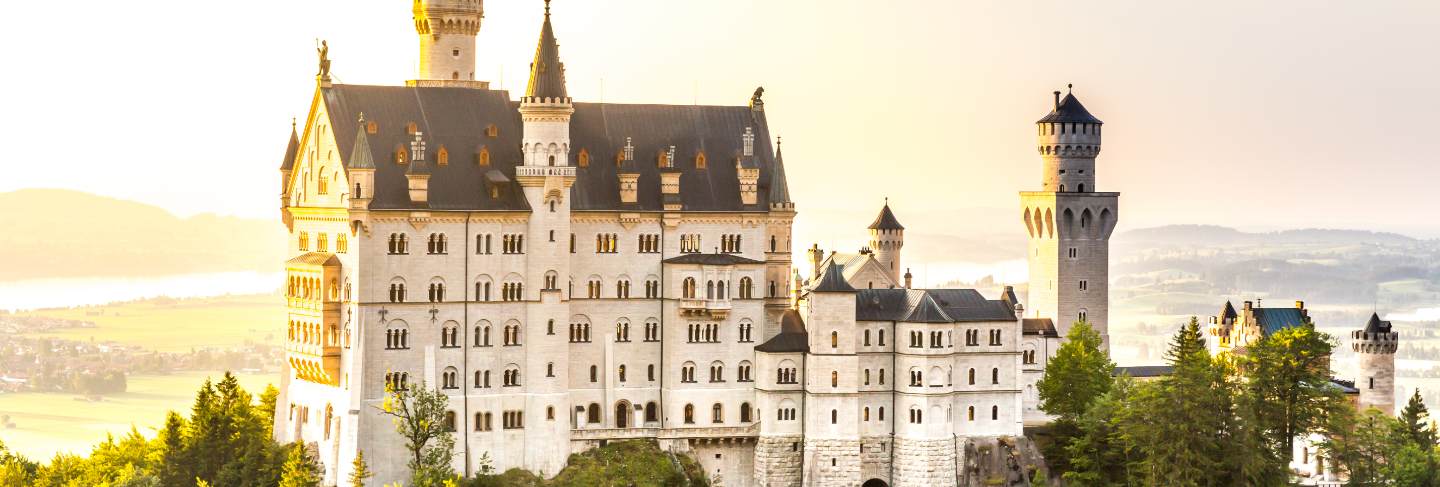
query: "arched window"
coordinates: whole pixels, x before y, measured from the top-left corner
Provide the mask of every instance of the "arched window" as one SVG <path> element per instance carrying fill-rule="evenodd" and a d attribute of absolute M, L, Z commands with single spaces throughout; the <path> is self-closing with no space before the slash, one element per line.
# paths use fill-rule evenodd
<path fill-rule="evenodd" d="M 645 422 L 658 422 L 658 405 L 654 402 L 648 402 L 645 406 Z"/>
<path fill-rule="evenodd" d="M 598 367 L 595 365 L 590 365 L 590 382 L 594 383 L 598 381 Z"/>
<path fill-rule="evenodd" d="M 682 297 L 688 299 L 694 299 L 696 292 L 696 283 L 695 279 L 691 277 L 688 277 L 684 279 L 682 286 Z"/>
<path fill-rule="evenodd" d="M 594 403 L 590 403 L 587 409 L 587 423 L 594 424 L 602 423 L 601 410 L 598 404 Z"/>
<path fill-rule="evenodd" d="M 838 371 L 832 371 L 831 378 L 832 388 L 834 387 L 838 387 Z"/>
<path fill-rule="evenodd" d="M 999 384 L 999 370 L 998 368 L 994 368 L 993 370 L 992 368 L 992 384 Z"/>
<path fill-rule="evenodd" d="M 715 424 L 723 423 L 723 406 L 719 403 L 715 403 L 712 407 L 712 423 L 717 423 Z"/>
<path fill-rule="evenodd" d="M 831 344 L 832 348 L 838 348 L 838 332 L 832 330 L 831 335 Z"/>
<path fill-rule="evenodd" d="M 442 388 L 447 389 L 458 389 L 458 371 L 453 367 L 447 367 L 442 374 Z"/>
<path fill-rule="evenodd" d="M 747 402 L 741 404 L 740 409 L 740 423 L 747 423 L 752 422 L 752 412 L 751 407 Z"/>
<path fill-rule="evenodd" d="M 967 409 L 967 419 L 970 421 L 974 421 L 975 417 L 975 410 L 974 406 L 969 406 Z"/>
<path fill-rule="evenodd" d="M 617 375 L 619 382 L 626 382 L 626 366 L 622 364 L 618 366 Z"/>
<path fill-rule="evenodd" d="M 998 420 L 998 406 L 992 406 L 992 420 Z"/>
<path fill-rule="evenodd" d="M 691 404 L 685 404 L 683 411 L 683 418 L 684 424 L 694 424 L 694 406 Z"/>

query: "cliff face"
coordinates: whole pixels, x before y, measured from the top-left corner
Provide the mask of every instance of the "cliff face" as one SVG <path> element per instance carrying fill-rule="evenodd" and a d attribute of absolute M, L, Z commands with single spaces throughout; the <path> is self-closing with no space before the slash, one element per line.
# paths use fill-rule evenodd
<path fill-rule="evenodd" d="M 158 207 L 69 190 L 28 189 L 0 194 L 0 277 L 0 281 L 48 278 L 98 277 L 142 277 L 188 273 L 238 271 L 278 271 L 283 258 L 285 230 L 276 220 L 247 219 L 206 214 L 181 219 Z"/>

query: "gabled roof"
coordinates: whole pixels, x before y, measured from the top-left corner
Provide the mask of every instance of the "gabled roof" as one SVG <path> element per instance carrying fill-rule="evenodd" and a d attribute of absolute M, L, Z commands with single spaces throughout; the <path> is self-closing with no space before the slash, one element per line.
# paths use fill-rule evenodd
<path fill-rule="evenodd" d="M 809 291 L 813 292 L 855 292 L 856 290 L 848 281 L 844 275 L 842 267 L 833 262 L 825 268 L 818 283 Z"/>
<path fill-rule="evenodd" d="M 696 253 L 692 253 L 666 259 L 662 262 L 666 264 L 688 264 L 711 265 L 734 265 L 757 264 L 764 264 L 764 262 L 731 254 L 715 253 L 710 254 Z"/>
<path fill-rule="evenodd" d="M 1077 123 L 1104 124 L 1099 119 L 1090 114 L 1087 110 L 1072 93 L 1068 93 L 1049 114 L 1036 122 L 1039 123 Z"/>
<path fill-rule="evenodd" d="M 1059 337 L 1059 334 L 1050 318 L 1027 318 L 1022 320 L 1022 333 L 1026 335 L 1037 335 L 1045 337 Z"/>
<path fill-rule="evenodd" d="M 862 289 L 857 291 L 856 302 L 856 321 L 909 321 L 912 316 L 919 318 L 938 318 L 933 310 L 916 310 L 933 305 L 948 322 L 997 321 L 1012 321 L 1016 319 L 1014 312 L 1003 300 L 989 300 L 973 289 L 932 289 L 926 290 L 894 288 L 890 289 Z"/>
<path fill-rule="evenodd" d="M 1238 317 L 1238 313 L 1230 301 L 1227 301 L 1223 309 L 1220 317 L 1222 322 L 1227 319 L 1233 320 Z"/>
<path fill-rule="evenodd" d="M 558 44 L 554 34 L 550 18 L 549 2 L 547 0 L 544 21 L 534 59 L 531 64 L 530 75 L 525 97 L 554 98 L 566 98 L 567 94 L 565 85 L 564 66 L 560 60 Z"/>
<path fill-rule="evenodd" d="M 293 169 L 293 165 L 299 150 L 299 141 L 295 126 L 292 122 L 292 132 L 288 144 L 280 169 L 283 171 L 288 171 Z"/>
<path fill-rule="evenodd" d="M 1392 328 L 1391 322 L 1380 320 L 1377 313 L 1372 313 L 1372 316 L 1367 323 L 1364 329 L 1364 333 L 1374 334 L 1379 333 L 1390 333 Z"/>
<path fill-rule="evenodd" d="M 1261 329 L 1263 334 L 1267 336 L 1275 332 L 1283 329 L 1302 325 L 1307 321 L 1299 308 L 1252 308 L 1256 323 Z"/>
<path fill-rule="evenodd" d="M 802 318 L 796 309 L 788 309 L 782 314 L 780 333 L 754 348 L 756 351 L 770 353 L 803 353 L 809 351 L 808 342 L 808 335 Z"/>
<path fill-rule="evenodd" d="M 350 169 L 366 169 L 373 170 L 376 168 L 371 148 L 368 141 L 367 132 L 367 128 L 362 116 L 359 121 L 356 138 L 349 157 L 346 162 Z"/>
<path fill-rule="evenodd" d="M 686 211 L 768 211 L 770 187 L 785 181 L 783 173 L 778 175 L 764 112 L 753 111 L 747 106 L 696 106 L 575 103 L 570 125 L 571 147 L 569 165 L 576 166 L 581 148 L 593 155 L 589 167 L 576 167 L 577 180 L 570 190 L 573 211 L 663 211 L 658 155 L 672 145 L 676 146 L 676 171 L 680 172 L 680 194 L 674 196 Z M 403 165 L 395 164 L 390 156 L 398 149 L 408 149 L 413 136 L 404 129 L 412 121 L 423 132 L 431 152 L 446 147 L 451 163 L 434 168 L 427 201 L 433 210 L 522 211 L 530 210 L 516 182 L 494 196 L 483 188 L 485 172 L 496 169 L 514 181 L 514 167 L 521 162 L 522 125 L 518 107 L 505 91 L 463 88 L 347 85 L 337 84 L 321 90 L 339 148 L 353 148 L 360 112 L 377 125 L 377 132 L 366 137 L 377 165 L 371 210 L 411 209 Z M 695 168 L 692 156 L 702 150 L 713 160 L 737 157 L 742 153 L 745 128 L 754 127 L 756 161 L 761 169 L 759 199 L 754 207 L 742 202 L 735 164 L 710 164 L 704 169 Z M 629 137 L 635 152 L 634 172 L 639 174 L 636 206 L 623 207 L 620 198 L 618 169 L 612 158 L 624 148 Z M 490 154 L 489 167 L 477 163 L 482 146 Z M 487 135 L 485 128 L 494 125 L 496 136 Z"/>
<path fill-rule="evenodd" d="M 919 293 L 910 295 L 913 297 L 919 296 L 915 303 L 911 306 L 912 311 L 903 321 L 907 322 L 924 323 L 947 323 L 955 321 L 945 313 L 934 300 L 929 293 Z"/>
<path fill-rule="evenodd" d="M 875 220 L 868 228 L 872 230 L 903 230 L 904 228 L 898 221 L 889 207 L 887 202 L 882 208 L 880 213 Z"/>

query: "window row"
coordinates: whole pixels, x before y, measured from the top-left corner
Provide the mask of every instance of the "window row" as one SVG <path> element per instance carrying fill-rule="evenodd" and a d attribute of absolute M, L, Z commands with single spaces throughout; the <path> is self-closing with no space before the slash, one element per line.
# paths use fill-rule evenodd
<path fill-rule="evenodd" d="M 343 233 L 337 233 L 335 237 L 335 253 L 348 253 L 348 237 Z M 316 238 L 315 252 L 330 252 L 328 234 L 324 233 L 319 233 Z M 307 232 L 301 231 L 298 235 L 297 247 L 299 251 L 306 252 L 310 252 L 310 238 Z"/>
<path fill-rule="evenodd" d="M 721 362 L 716 361 L 711 364 L 709 368 L 709 382 L 714 383 L 726 382 L 725 377 L 725 365 Z M 696 383 L 696 364 L 692 362 L 685 362 L 681 368 L 681 383 Z M 752 382 L 752 365 L 747 361 L 742 361 L 737 367 L 736 382 Z"/>
<path fill-rule="evenodd" d="M 724 423 L 724 406 L 720 403 L 714 403 L 711 408 L 711 423 L 718 424 Z M 748 423 L 753 421 L 752 409 L 748 402 L 740 404 L 740 416 L 739 421 L 742 423 Z M 687 404 L 683 407 L 683 418 L 684 424 L 696 424 L 694 404 Z"/>
<path fill-rule="evenodd" d="M 924 424 L 924 411 L 917 407 L 912 406 L 909 411 L 909 422 L 913 424 Z M 976 410 L 975 406 L 967 406 L 967 421 L 976 421 Z M 991 406 L 991 420 L 999 420 L 999 411 L 998 406 Z M 949 412 L 948 407 L 946 411 L 947 415 L 946 421 L 950 421 Z"/>
<path fill-rule="evenodd" d="M 730 281 L 720 280 L 708 280 L 704 299 L 715 300 L 723 300 L 728 299 Z M 697 299 L 698 291 L 698 281 L 692 277 L 686 277 L 682 282 L 682 299 Z M 740 280 L 739 293 L 739 299 L 754 299 L 753 279 L 743 276 Z"/>

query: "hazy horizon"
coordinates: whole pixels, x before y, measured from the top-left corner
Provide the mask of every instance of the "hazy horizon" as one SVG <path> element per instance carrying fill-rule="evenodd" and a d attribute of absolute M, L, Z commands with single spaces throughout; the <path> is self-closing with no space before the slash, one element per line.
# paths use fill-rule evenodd
<path fill-rule="evenodd" d="M 1098 161 L 1099 190 L 1122 192 L 1121 230 L 1177 223 L 1217 224 L 1250 230 L 1320 227 L 1393 231 L 1424 238 L 1440 237 L 1440 222 L 1416 217 L 1415 209 L 1440 207 L 1440 195 L 1427 187 L 1440 176 L 1434 155 L 1410 148 L 1430 137 L 1430 114 L 1440 107 L 1427 85 L 1440 71 L 1430 48 L 1440 43 L 1440 4 L 1429 2 L 1213 2 L 1200 7 L 1144 2 L 891 2 L 751 2 L 627 0 L 604 2 L 554 1 L 555 22 L 571 94 L 579 100 L 625 103 L 741 104 L 762 84 L 772 131 L 784 137 L 791 192 L 798 204 L 797 241 L 851 247 L 887 195 L 907 228 L 918 234 L 955 234 L 955 216 L 971 209 L 995 209 L 1017 223 L 1017 192 L 1039 188 L 1040 161 L 1033 150 L 1033 122 L 1050 110 L 1052 91 L 1074 82 L 1076 95 L 1106 124 L 1105 147 Z M 328 38 L 337 82 L 396 85 L 414 77 L 416 44 L 407 1 L 258 1 L 211 12 L 177 0 L 161 0 L 144 6 L 84 0 L 66 3 L 67 36 L 50 35 L 49 3 L 23 2 L 2 7 L 0 39 L 14 46 L 45 38 L 44 48 L 12 49 L 0 54 L 7 66 L 27 66 L 30 76 L 7 78 L 0 100 L 15 115 L 0 121 L 13 165 L 0 191 L 37 187 L 73 189 L 154 204 L 183 217 L 204 212 L 273 220 L 278 204 L 278 167 L 292 116 L 303 119 L 314 89 L 315 39 Z M 511 91 L 522 87 L 540 24 L 541 1 L 489 2 L 478 42 L 480 78 Z"/>

